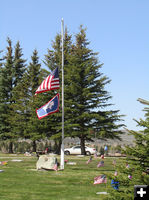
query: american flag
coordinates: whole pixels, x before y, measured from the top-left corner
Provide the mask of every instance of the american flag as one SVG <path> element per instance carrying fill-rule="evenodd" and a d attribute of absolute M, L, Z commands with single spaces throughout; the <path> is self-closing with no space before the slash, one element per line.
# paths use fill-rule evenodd
<path fill-rule="evenodd" d="M 58 167 L 57 163 L 56 163 L 53 168 L 53 170 L 58 171 Z"/>
<path fill-rule="evenodd" d="M 53 170 L 58 171 L 58 166 L 57 157 L 54 165 Z"/>
<path fill-rule="evenodd" d="M 117 176 L 118 174 L 117 170 L 116 172 L 115 170 L 114 176 Z"/>
<path fill-rule="evenodd" d="M 107 179 L 105 175 L 100 175 L 102 176 L 98 176 L 94 178 L 94 184 L 96 184 L 107 183 Z"/>
<path fill-rule="evenodd" d="M 113 160 L 113 164 L 115 167 L 116 164 L 116 160 Z"/>
<path fill-rule="evenodd" d="M 98 168 L 104 166 L 104 161 L 100 161 L 97 166 Z"/>
<path fill-rule="evenodd" d="M 126 163 L 126 168 L 128 169 L 130 167 L 128 163 Z"/>
<path fill-rule="evenodd" d="M 94 158 L 97 158 L 97 153 L 95 153 L 94 156 Z"/>
<path fill-rule="evenodd" d="M 92 161 L 92 157 L 90 157 L 88 161 L 85 163 L 88 164 Z"/>
<path fill-rule="evenodd" d="M 59 83 L 59 79 L 58 66 L 47 78 L 43 81 L 36 91 L 35 94 L 36 96 L 36 94 L 48 91 L 56 89 L 59 89 L 60 87 Z"/>

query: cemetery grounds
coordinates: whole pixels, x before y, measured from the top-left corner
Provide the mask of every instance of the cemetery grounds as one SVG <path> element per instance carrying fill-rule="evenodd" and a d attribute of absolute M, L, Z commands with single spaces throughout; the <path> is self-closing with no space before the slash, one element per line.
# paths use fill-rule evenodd
<path fill-rule="evenodd" d="M 107 183 L 105 183 L 94 185 L 94 177 L 111 172 L 114 173 L 115 171 L 114 167 L 112 164 L 113 158 L 105 158 L 104 161 L 104 167 L 97 168 L 97 165 L 101 159 L 100 157 L 94 158 L 89 164 L 85 164 L 89 158 L 89 156 L 80 157 L 78 156 L 64 156 L 68 161 L 65 165 L 65 169 L 62 171 L 56 171 L 36 170 L 37 156 L 25 156 L 22 154 L 0 154 L 0 161 L 8 161 L 6 165 L 0 165 L 0 170 L 4 170 L 0 174 L 0 200 L 97 200 L 101 200 L 105 198 L 105 194 L 96 194 L 99 192 L 108 192 L 108 188 L 111 188 L 111 180 L 107 179 Z M 118 163 L 125 162 L 125 158 L 114 158 L 116 161 Z M 60 157 L 57 155 L 58 161 L 60 161 Z M 69 165 L 70 162 L 73 165 Z"/>

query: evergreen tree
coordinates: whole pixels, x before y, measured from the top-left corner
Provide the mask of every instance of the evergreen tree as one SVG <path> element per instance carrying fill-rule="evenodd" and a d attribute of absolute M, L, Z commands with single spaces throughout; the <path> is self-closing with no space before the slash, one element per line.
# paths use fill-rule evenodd
<path fill-rule="evenodd" d="M 12 101 L 12 97 L 13 81 L 13 77 L 14 73 L 13 68 L 13 53 L 12 42 L 8 37 L 7 41 L 8 43 L 6 56 L 4 57 L 5 59 L 4 67 L 2 68 L 1 79 L 1 88 L 2 92 L 1 101 L 2 104 L 1 105 L 2 111 L 4 111 L 1 116 L 2 121 L 0 122 L 3 122 L 1 130 L 2 131 L 0 136 L 1 136 L 2 139 L 7 139 L 10 141 L 9 152 L 11 153 L 13 152 L 12 147 L 12 140 L 13 136 L 11 132 L 11 126 L 8 119 L 9 114 L 11 111 L 10 104 L 11 106 Z"/>
<path fill-rule="evenodd" d="M 149 159 L 149 108 L 148 106 L 144 108 L 145 114 L 145 120 L 141 119 L 138 121 L 139 120 L 134 120 L 137 122 L 138 126 L 142 127 L 145 130 L 136 132 L 136 131 L 129 130 L 130 134 L 131 134 L 134 136 L 135 140 L 135 148 L 127 147 L 126 152 L 129 157 L 128 158 L 135 168 L 136 173 L 138 173 L 137 176 L 137 180 L 138 180 L 142 183 L 148 185 L 149 181 Z M 149 105 L 149 103 L 147 100 L 145 103 L 147 105 Z M 141 101 L 140 102 L 142 103 Z M 144 104 L 144 101 L 143 103 Z"/>
<path fill-rule="evenodd" d="M 14 52 L 13 67 L 13 82 L 12 95 L 10 108 L 11 108 L 8 118 L 8 120 L 11 126 L 11 133 L 13 136 L 14 141 L 20 137 L 20 135 L 18 131 L 18 126 L 21 127 L 21 124 L 19 124 L 20 119 L 18 118 L 17 117 L 19 110 L 16 109 L 16 102 L 18 99 L 18 95 L 16 96 L 14 95 L 16 90 L 17 85 L 21 82 L 26 69 L 26 60 L 21 57 L 23 57 L 22 48 L 21 49 L 20 45 L 19 41 L 18 41 L 15 46 Z"/>
<path fill-rule="evenodd" d="M 12 107 L 15 102 L 15 100 L 13 96 L 13 91 L 17 84 L 21 79 L 23 75 L 25 68 L 25 60 L 22 59 L 22 50 L 20 47 L 19 41 L 16 45 L 15 50 L 15 54 L 13 57 L 13 53 L 12 42 L 8 37 L 7 42 L 8 42 L 7 51 L 6 55 L 4 57 L 5 61 L 0 71 L 0 86 L 1 94 L 0 99 L 1 103 L 0 107 L 1 111 L 1 133 L 0 135 L 2 139 L 6 139 L 10 141 L 9 152 L 12 153 L 13 151 L 13 140 L 18 137 L 15 131 L 15 126 L 13 126 L 13 119 L 14 115 Z"/>
<path fill-rule="evenodd" d="M 96 138 L 113 138 L 117 137 L 120 132 L 118 129 L 123 124 L 117 125 L 114 123 L 120 121 L 121 116 L 118 115 L 118 111 L 102 111 L 106 108 L 112 104 L 106 103 L 112 98 L 109 94 L 105 89 L 106 84 L 110 83 L 109 78 L 103 75 L 101 71 L 102 64 L 99 64 L 97 58 L 97 53 L 95 53 L 90 49 L 88 47 L 89 43 L 86 37 L 86 32 L 84 28 L 80 25 L 80 32 L 76 36 L 76 42 L 73 48 L 72 55 L 67 75 L 69 80 L 69 84 L 65 91 L 69 93 L 69 98 L 73 102 L 69 105 L 71 109 L 70 109 L 72 124 L 76 123 L 76 127 L 72 129 L 72 136 L 79 136 L 80 140 L 82 154 L 85 154 L 85 140 L 91 140 L 92 135 L 91 135 L 89 130 L 92 129 L 96 132 Z"/>
<path fill-rule="evenodd" d="M 85 154 L 85 140 L 91 140 L 92 136 L 90 133 L 91 128 L 95 131 L 98 138 L 113 138 L 118 137 L 119 132 L 118 128 L 122 126 L 122 124 L 117 125 L 116 122 L 119 122 L 121 117 L 118 113 L 118 111 L 111 111 L 113 110 L 105 111 L 102 110 L 111 105 L 107 101 L 112 98 L 105 89 L 106 84 L 110 83 L 110 80 L 100 72 L 102 64 L 98 64 L 97 53 L 93 53 L 88 47 L 89 43 L 86 38 L 86 34 L 85 30 L 81 25 L 80 31 L 76 36 L 76 40 L 75 44 L 72 44 L 71 36 L 68 35 L 67 31 L 65 32 L 64 47 L 64 74 L 65 78 L 64 83 L 65 84 L 64 91 L 65 95 L 64 99 L 65 111 L 65 136 L 79 137 L 80 139 L 82 154 Z M 51 68 L 61 65 L 61 54 L 60 39 L 60 35 L 57 35 L 53 44 L 53 50 L 49 50 L 46 56 L 46 61 L 47 65 Z M 61 124 L 61 112 L 56 115 L 58 118 L 59 128 Z"/>
<path fill-rule="evenodd" d="M 4 115 L 5 111 L 5 101 L 6 95 L 5 97 L 6 93 L 5 95 L 4 80 L 4 76 L 3 61 L 5 59 L 1 58 L 0 59 L 0 114 L 1 112 L 0 117 L 0 137 L 1 139 L 2 135 L 5 131 L 5 119 Z M 1 54 L 3 52 L 1 51 L 0 51 Z"/>
<path fill-rule="evenodd" d="M 2 63 L 3 59 L 4 58 L 0 58 L 0 69 L 1 69 L 3 65 L 3 61 Z M 1 49 L 0 54 L 3 52 Z"/>
<path fill-rule="evenodd" d="M 44 78 L 49 74 L 46 70 L 41 69 L 41 64 L 39 63 L 39 59 L 37 50 L 33 50 L 33 54 L 31 57 L 31 61 L 28 66 L 27 70 L 23 77 L 22 81 L 17 85 L 14 91 L 14 95 L 16 100 L 16 102 L 13 109 L 18 111 L 17 112 L 15 116 L 14 121 L 16 125 L 17 130 L 16 130 L 19 134 L 21 138 L 29 139 L 32 140 L 33 148 L 34 153 L 36 150 L 36 142 L 41 139 L 45 138 L 48 133 L 50 129 L 50 123 L 47 122 L 47 120 L 39 120 L 36 113 L 36 109 L 42 106 L 47 102 L 48 95 L 39 94 L 35 97 L 35 92 L 38 87 L 41 83 Z"/>
<path fill-rule="evenodd" d="M 29 83 L 30 84 L 27 74 L 28 73 L 25 73 L 22 78 L 21 80 L 13 90 L 13 99 L 12 99 L 14 103 L 11 106 L 12 110 L 11 115 L 11 124 L 13 128 L 13 132 L 15 132 L 15 135 L 19 138 L 25 139 L 24 138 L 24 134 L 26 131 L 26 129 L 28 122 L 29 113 L 30 109 L 28 109 L 28 105 L 30 100 L 30 97 L 28 93 L 28 88 L 30 87 Z M 13 114 L 13 118 L 12 116 Z"/>
<path fill-rule="evenodd" d="M 28 106 L 30 108 L 29 113 L 29 115 L 27 127 L 27 131 L 25 137 L 31 139 L 33 142 L 33 151 L 36 152 L 36 142 L 37 140 L 42 138 L 40 129 L 41 123 L 38 119 L 35 111 L 36 109 L 39 105 L 38 100 L 39 100 L 39 96 L 37 99 L 35 96 L 35 92 L 39 85 L 40 75 L 41 68 L 41 64 L 39 64 L 39 59 L 37 50 L 34 50 L 33 54 L 31 57 L 31 61 L 29 64 L 27 72 L 27 76 L 30 81 L 30 85 L 28 88 L 28 93 L 30 97 L 30 100 Z"/>
<path fill-rule="evenodd" d="M 13 110 L 15 113 L 15 115 L 13 119 L 13 123 L 15 127 L 16 131 L 19 135 L 19 137 L 23 138 L 30 139 L 33 141 L 33 151 L 36 151 L 36 141 L 38 137 L 39 139 L 39 132 L 40 121 L 38 124 L 38 119 L 35 111 L 37 107 L 37 103 L 39 98 L 38 99 L 34 97 L 35 93 L 35 91 L 39 85 L 40 76 L 41 70 L 41 66 L 39 62 L 39 59 L 37 50 L 33 50 L 33 54 L 31 57 L 31 62 L 30 62 L 26 72 L 24 74 L 22 80 L 20 76 L 20 80 L 14 90 L 14 96 L 15 102 L 13 105 Z M 23 74 L 24 70 L 22 67 L 22 72 Z M 18 79 L 19 81 L 19 76 L 17 80 L 16 78 L 16 84 Z M 20 69 L 19 67 L 16 69 Z M 18 66 L 17 63 L 16 66 Z M 37 137 L 35 136 L 38 135 Z"/>
<path fill-rule="evenodd" d="M 132 147 L 127 146 L 124 152 L 127 156 L 126 160 L 128 164 L 129 167 L 126 167 L 125 164 L 120 164 L 122 165 L 117 166 L 116 170 L 118 171 L 118 175 L 117 177 L 111 176 L 108 177 L 115 179 L 113 180 L 119 181 L 120 185 L 119 191 L 111 190 L 108 191 L 110 194 L 107 199 L 112 200 L 126 200 L 128 199 L 133 200 L 134 198 L 134 185 L 148 185 L 149 181 L 149 170 L 148 166 L 149 160 L 149 107 L 145 107 L 147 108 L 144 108 L 145 114 L 145 120 L 141 119 L 139 121 L 135 120 L 140 127 L 144 128 L 144 130 L 142 131 L 138 131 L 128 130 L 129 133 L 133 135 L 135 139 L 134 144 L 134 146 Z M 145 101 L 141 99 L 140 102 L 147 105 L 149 104 L 149 102 Z"/>
<path fill-rule="evenodd" d="M 14 62 L 14 84 L 13 82 L 14 86 L 13 86 L 14 88 L 17 84 L 18 83 L 20 82 L 26 69 L 26 65 L 25 64 L 26 60 L 25 60 L 21 57 L 23 56 L 22 49 L 20 46 L 20 42 L 18 41 L 15 47 Z"/>
<path fill-rule="evenodd" d="M 12 42 L 8 37 L 7 42 L 8 42 L 7 51 L 5 58 L 4 71 L 4 79 L 5 89 L 6 95 L 6 99 L 5 99 L 8 104 L 10 105 L 12 96 L 13 83 L 14 75 L 13 59 L 14 58 L 13 53 Z"/>

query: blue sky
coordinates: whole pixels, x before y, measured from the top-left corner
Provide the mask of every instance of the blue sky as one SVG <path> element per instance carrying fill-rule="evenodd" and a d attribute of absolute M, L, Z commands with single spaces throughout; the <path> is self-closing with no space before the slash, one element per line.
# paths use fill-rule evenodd
<path fill-rule="evenodd" d="M 13 45 L 19 40 L 23 49 L 24 57 L 29 61 L 33 51 L 35 48 L 38 50 L 41 63 L 48 49 L 51 45 L 51 42 L 54 38 L 61 30 L 61 19 L 64 18 L 64 23 L 67 27 L 70 33 L 74 34 L 78 32 L 78 28 L 82 23 L 87 29 L 87 37 L 90 42 L 90 48 L 95 52 L 99 52 L 99 61 L 104 64 L 102 70 L 102 72 L 112 80 L 110 84 L 105 87 L 113 97 L 111 103 L 116 104 L 111 108 L 120 110 L 120 114 L 127 115 L 124 118 L 128 129 L 139 130 L 140 128 L 136 126 L 136 122 L 134 122 L 133 118 L 137 119 L 144 118 L 143 108 L 145 107 L 136 100 L 140 97 L 149 100 L 149 46 L 149 11 L 149 0 L 21 0 L 6 0 L 1 2 L 0 23 L 0 50 L 5 50 L 7 44 L 6 40 L 8 36 L 12 39 Z"/>

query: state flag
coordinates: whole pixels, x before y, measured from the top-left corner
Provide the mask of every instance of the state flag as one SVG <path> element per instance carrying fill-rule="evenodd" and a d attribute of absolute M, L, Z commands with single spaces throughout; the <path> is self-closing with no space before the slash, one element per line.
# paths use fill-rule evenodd
<path fill-rule="evenodd" d="M 41 119 L 51 114 L 59 111 L 59 93 L 53 97 L 50 101 L 40 108 L 35 110 L 37 111 L 36 112 L 39 119 Z"/>

